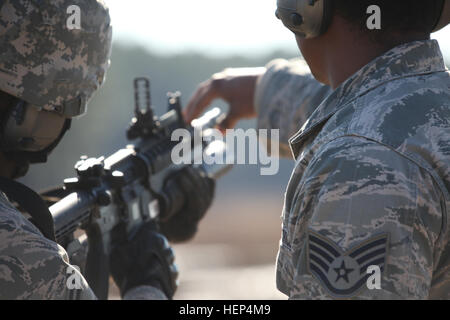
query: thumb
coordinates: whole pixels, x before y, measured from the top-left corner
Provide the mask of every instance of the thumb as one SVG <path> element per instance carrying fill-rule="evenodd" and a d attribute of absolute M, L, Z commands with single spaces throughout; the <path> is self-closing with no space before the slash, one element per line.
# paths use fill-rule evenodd
<path fill-rule="evenodd" d="M 223 133 L 221 134 L 225 134 L 226 130 L 226 129 L 230 129 L 235 127 L 235 126 L 239 120 L 239 117 L 231 113 L 229 114 L 228 114 L 226 118 L 218 124 L 218 129 Z"/>

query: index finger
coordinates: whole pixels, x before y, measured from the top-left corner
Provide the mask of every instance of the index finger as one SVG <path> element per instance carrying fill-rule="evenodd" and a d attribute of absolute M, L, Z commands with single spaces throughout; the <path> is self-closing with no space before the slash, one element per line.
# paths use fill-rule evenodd
<path fill-rule="evenodd" d="M 186 122 L 189 123 L 194 119 L 198 117 L 211 103 L 216 97 L 216 95 L 212 89 L 208 82 L 201 85 L 196 91 L 190 99 L 188 103 L 186 108 L 182 111 Z"/>

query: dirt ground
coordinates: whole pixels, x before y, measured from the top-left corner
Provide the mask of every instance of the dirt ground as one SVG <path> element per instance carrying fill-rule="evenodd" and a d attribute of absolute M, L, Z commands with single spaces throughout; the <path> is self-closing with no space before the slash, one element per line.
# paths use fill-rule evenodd
<path fill-rule="evenodd" d="M 179 288 L 174 298 L 179 300 L 192 299 L 196 300 L 211 299 L 237 300 L 254 299 L 287 299 L 276 289 L 275 280 L 275 263 L 281 231 L 281 222 L 280 217 L 282 205 L 282 199 L 280 195 L 259 195 L 243 197 L 237 194 L 220 195 L 199 228 L 199 232 L 193 241 L 185 244 L 175 245 L 176 259 L 180 271 Z M 111 288 L 110 299 L 118 299 L 117 289 Z"/>

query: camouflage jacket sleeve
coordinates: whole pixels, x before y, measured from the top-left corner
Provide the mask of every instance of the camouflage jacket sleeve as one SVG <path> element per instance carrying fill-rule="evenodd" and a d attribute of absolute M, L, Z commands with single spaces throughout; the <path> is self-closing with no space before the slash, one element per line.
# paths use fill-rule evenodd
<path fill-rule="evenodd" d="M 289 219 L 284 219 L 282 249 L 288 252 L 284 256 L 293 258 L 279 261 L 278 269 L 285 275 L 291 275 L 293 284 L 288 284 L 279 271 L 277 275 L 277 286 L 292 299 L 325 298 L 390 299 L 429 299 L 432 282 L 442 282 L 442 289 L 447 278 L 444 271 L 440 276 L 433 273 L 446 258 L 437 244 L 442 243 L 439 239 L 443 229 L 444 203 L 442 193 L 430 175 L 410 160 L 378 143 L 354 136 L 343 136 L 322 146 L 308 164 L 298 164 L 298 166 L 306 165 L 305 174 L 298 182 L 292 205 L 287 209 Z M 371 277 L 375 272 L 371 265 L 379 268 L 381 281 L 377 287 L 376 278 Z M 441 297 L 449 294 L 444 292 Z"/>
<path fill-rule="evenodd" d="M 60 246 L 44 237 L 38 229 L 10 204 L 4 195 L 0 191 L 0 300 L 6 300 L 26 299 L 43 300 L 93 300 L 97 298 L 80 272 L 78 267 L 70 264 L 66 251 Z M 124 295 L 123 300 L 162 300 L 166 299 L 165 295 L 157 289 L 149 286 L 141 286 L 130 290 Z"/>
<path fill-rule="evenodd" d="M 10 204 L 0 192 L 0 288 L 0 298 L 9 300 L 22 299 L 71 299 L 97 299 L 76 267 L 69 264 L 67 254 L 62 247 L 44 237 L 38 229 Z"/>
<path fill-rule="evenodd" d="M 255 106 L 258 116 L 258 129 L 279 129 L 280 145 L 280 156 L 287 157 L 292 157 L 288 142 L 289 138 L 298 131 L 320 103 L 333 91 L 328 86 L 324 86 L 314 79 L 307 64 L 303 60 L 297 59 L 288 61 L 282 59 L 278 59 L 271 62 L 267 65 L 267 71 L 262 75 L 257 84 L 255 92 Z"/>

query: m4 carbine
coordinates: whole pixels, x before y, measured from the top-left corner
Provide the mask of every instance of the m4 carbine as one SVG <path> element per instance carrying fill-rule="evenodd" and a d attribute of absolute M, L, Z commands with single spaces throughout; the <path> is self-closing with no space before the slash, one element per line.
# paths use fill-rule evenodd
<path fill-rule="evenodd" d="M 109 278 L 109 256 L 115 245 L 131 239 L 143 223 L 151 220 L 158 221 L 158 217 L 163 217 L 183 207 L 184 197 L 182 190 L 172 185 L 170 190 L 164 189 L 164 181 L 169 173 L 181 167 L 173 164 L 171 157 L 172 148 L 179 142 L 171 141 L 171 135 L 174 130 L 182 128 L 189 130 L 194 137 L 194 127 L 185 123 L 181 114 L 180 93 L 168 94 L 169 108 L 168 112 L 159 118 L 154 115 L 151 108 L 150 87 L 149 79 L 137 78 L 134 83 L 135 89 L 135 115 L 127 131 L 128 140 L 137 141 L 107 157 L 95 158 L 82 157 L 75 166 L 77 177 L 64 180 L 64 189 L 43 194 L 47 198 L 56 195 L 65 196 L 49 207 L 54 220 L 56 241 L 67 250 L 73 264 L 79 266 L 98 299 L 106 299 L 108 294 Z M 203 175 L 217 179 L 229 169 L 230 165 L 198 165 L 194 167 Z M 223 116 L 217 108 L 203 115 L 197 122 L 201 124 L 201 130 L 215 127 Z M 225 152 L 225 145 L 219 146 L 216 141 L 213 152 Z M 142 111 L 140 103 L 143 95 L 145 99 L 145 109 Z M 200 138 L 202 146 L 206 153 L 208 148 Z M 189 143 L 196 148 L 193 138 Z M 86 231 L 80 235 L 79 229 Z"/>

